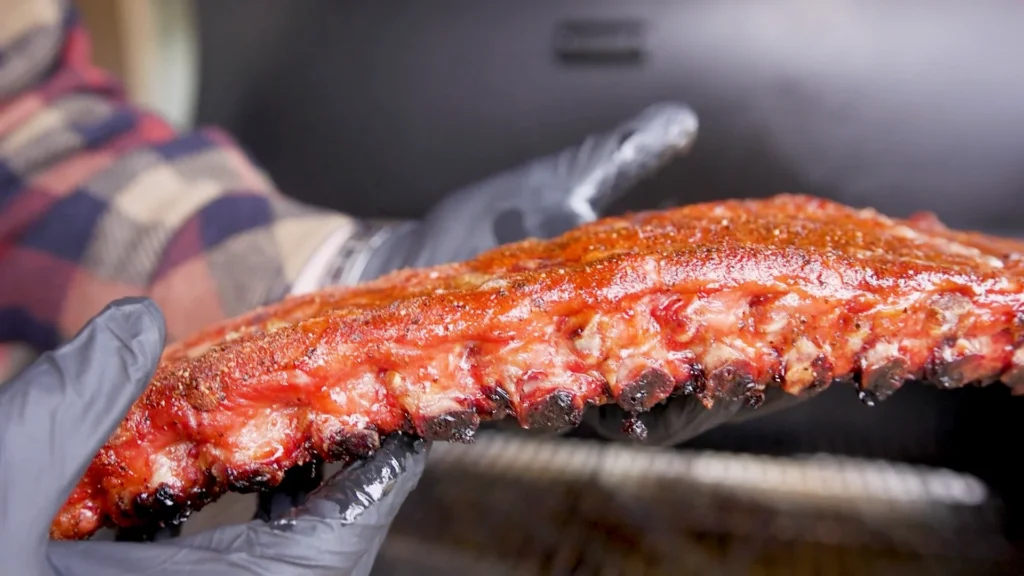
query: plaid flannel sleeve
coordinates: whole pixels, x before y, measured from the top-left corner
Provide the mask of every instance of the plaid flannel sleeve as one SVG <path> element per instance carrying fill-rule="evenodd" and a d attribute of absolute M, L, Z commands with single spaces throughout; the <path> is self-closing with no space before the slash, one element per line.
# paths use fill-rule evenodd
<path fill-rule="evenodd" d="M 69 338 L 110 300 L 129 295 L 148 295 L 160 305 L 167 319 L 169 340 L 178 338 L 208 323 L 278 299 L 287 294 L 309 260 L 330 237 L 335 241 L 358 223 L 346 216 L 304 205 L 284 197 L 227 136 L 211 129 L 177 134 L 165 121 L 128 103 L 115 82 L 91 62 L 89 41 L 73 10 L 64 0 L 0 0 L 0 342 L 23 342 L 44 351 Z M 0 349 L 0 361 L 13 355 Z"/>

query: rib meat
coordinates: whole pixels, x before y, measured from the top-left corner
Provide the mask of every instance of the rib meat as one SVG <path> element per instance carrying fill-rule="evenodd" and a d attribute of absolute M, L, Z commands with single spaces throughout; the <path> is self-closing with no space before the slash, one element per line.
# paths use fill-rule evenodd
<path fill-rule="evenodd" d="M 384 435 L 402 431 L 437 440 L 469 441 L 481 420 L 514 416 L 524 428 L 559 430 L 577 425 L 586 406 L 613 402 L 634 413 L 646 410 L 675 394 L 696 394 L 707 406 L 720 399 L 742 399 L 758 405 L 767 386 L 778 386 L 793 394 L 847 380 L 867 394 L 884 397 L 912 378 L 949 388 L 1001 380 L 1012 386 L 1024 384 L 1024 294 L 1021 277 L 1024 242 L 949 230 L 927 213 L 900 220 L 808 196 L 782 195 L 766 199 L 714 202 L 600 220 L 549 241 L 529 240 L 497 248 L 467 262 L 398 272 L 366 284 L 287 299 L 169 346 L 151 383 L 91 465 L 50 527 L 53 539 L 84 539 L 102 526 L 131 526 L 176 522 L 228 491 L 247 491 L 275 486 L 288 468 L 320 457 L 333 462 L 372 454 Z"/>

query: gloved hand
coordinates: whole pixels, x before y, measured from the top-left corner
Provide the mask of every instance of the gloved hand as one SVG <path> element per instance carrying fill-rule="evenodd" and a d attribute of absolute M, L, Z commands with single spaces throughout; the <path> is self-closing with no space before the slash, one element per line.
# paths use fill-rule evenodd
<path fill-rule="evenodd" d="M 69 343 L 43 356 L 0 389 L 0 573 L 27 576 L 77 574 L 231 575 L 238 574 L 367 574 L 389 526 L 403 500 L 416 485 L 427 457 L 424 443 L 405 436 L 389 437 L 375 457 L 353 465 L 326 482 L 303 506 L 281 512 L 270 522 L 255 520 L 186 537 L 146 543 L 49 540 L 48 531 L 53 518 L 102 444 L 106 441 L 154 373 L 164 344 L 165 324 L 159 309 L 149 300 L 127 299 L 109 305 Z"/>

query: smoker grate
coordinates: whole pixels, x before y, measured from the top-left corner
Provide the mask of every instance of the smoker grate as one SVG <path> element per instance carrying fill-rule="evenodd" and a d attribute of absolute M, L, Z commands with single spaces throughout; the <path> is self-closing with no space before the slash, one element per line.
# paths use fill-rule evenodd
<path fill-rule="evenodd" d="M 982 482 L 971 476 L 941 469 L 824 455 L 793 458 L 649 448 L 571 439 L 485 433 L 471 446 L 435 444 L 426 474 L 401 511 L 378 558 L 375 574 L 700 574 L 766 573 L 807 574 L 915 573 L 972 574 L 1003 573 L 1014 559 L 1009 545 L 1001 535 L 1001 507 Z"/>

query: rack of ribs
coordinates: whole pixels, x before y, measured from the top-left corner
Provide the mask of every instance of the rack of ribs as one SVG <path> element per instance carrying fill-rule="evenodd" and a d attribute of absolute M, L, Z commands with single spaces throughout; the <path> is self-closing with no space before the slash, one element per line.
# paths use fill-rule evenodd
<path fill-rule="evenodd" d="M 758 404 L 769 386 L 797 395 L 843 381 L 880 400 L 912 378 L 947 388 L 999 382 L 1024 387 L 1024 242 L 947 228 L 929 213 L 899 219 L 805 195 L 784 194 L 765 199 L 720 201 L 601 219 L 550 240 L 529 239 L 490 250 L 469 261 L 428 268 L 400 270 L 368 283 L 288 298 L 169 345 L 150 384 L 97 455 L 50 526 L 52 539 L 86 539 L 102 526 L 156 526 L 176 523 L 228 491 L 244 492 L 275 487 L 287 469 L 317 459 L 334 462 L 368 457 L 388 434 L 407 433 L 438 441 L 469 442 L 481 421 L 512 417 L 525 428 L 558 431 L 578 425 L 586 408 L 613 402 L 634 415 L 678 395 L 694 395 L 707 406 L 724 399 Z"/>

